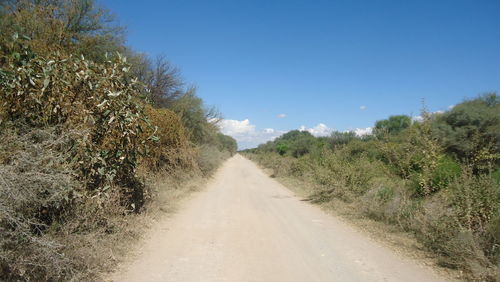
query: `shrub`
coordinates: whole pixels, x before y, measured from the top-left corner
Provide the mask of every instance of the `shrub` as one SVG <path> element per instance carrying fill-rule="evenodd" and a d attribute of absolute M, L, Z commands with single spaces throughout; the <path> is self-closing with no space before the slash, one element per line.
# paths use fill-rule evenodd
<path fill-rule="evenodd" d="M 473 161 L 476 155 L 483 149 L 488 148 L 488 153 L 482 152 L 486 159 L 479 158 L 478 162 L 483 165 L 488 161 L 498 165 L 499 155 L 500 134 L 500 97 L 495 93 L 489 93 L 474 99 L 466 101 L 456 106 L 451 110 L 437 117 L 433 125 L 433 133 L 445 147 L 447 152 L 453 154 L 461 160 Z M 497 156 L 493 159 L 487 155 Z"/>
<path fill-rule="evenodd" d="M 140 160 L 151 170 L 156 171 L 160 169 L 170 170 L 180 168 L 191 169 L 195 166 L 194 159 L 194 150 L 190 145 L 183 125 L 179 117 L 173 112 L 167 109 L 156 109 L 149 105 L 145 105 L 145 113 L 149 120 L 150 126 L 145 129 L 142 133 L 144 140 L 148 139 L 148 154 Z"/>
<path fill-rule="evenodd" d="M 326 137 L 326 143 L 327 141 L 332 149 L 333 149 L 338 146 L 347 144 L 357 139 L 356 135 L 353 131 L 345 132 L 333 131 L 329 137 Z"/>
<path fill-rule="evenodd" d="M 141 107 L 137 102 L 139 93 L 137 81 L 128 77 L 127 72 L 129 68 L 124 57 L 116 55 L 103 64 L 99 64 L 78 57 L 55 54 L 46 58 L 34 54 L 19 41 L 14 41 L 9 47 L 10 52 L 3 55 L 3 71 L 0 82 L 0 98 L 4 107 L 6 117 L 10 120 L 23 120 L 33 127 L 61 125 L 64 129 L 77 128 L 84 134 L 73 140 L 70 162 L 78 172 L 78 178 L 84 182 L 88 192 L 92 194 L 104 194 L 112 186 L 123 186 L 124 203 L 133 205 L 137 210 L 142 204 L 142 193 L 143 185 L 136 179 L 135 174 L 138 158 L 144 151 L 146 143 L 141 134 L 146 126 Z"/>
<path fill-rule="evenodd" d="M 307 131 L 294 130 L 284 134 L 280 137 L 276 139 L 273 143 L 276 144 L 272 150 L 282 155 L 287 154 L 297 158 L 306 154 L 310 153 L 317 144 L 315 137 Z"/>
<path fill-rule="evenodd" d="M 156 66 L 145 64 L 131 66 L 126 59 L 115 51 L 125 52 L 140 63 L 140 56 L 123 45 L 120 27 L 114 25 L 107 11 L 98 8 L 93 0 L 21 0 L 17 1 L 0 1 L 0 243 L 0 280 L 17 281 L 33 281 L 98 280 L 97 273 L 111 269 L 116 260 L 112 252 L 123 251 L 121 244 L 141 232 L 140 217 L 129 214 L 140 211 L 146 196 L 154 195 L 155 190 L 150 184 L 152 176 L 147 172 L 166 170 L 170 176 L 184 174 L 172 170 L 180 168 L 199 174 L 198 165 L 205 174 L 210 174 L 225 157 L 237 150 L 234 139 L 220 134 L 214 122 L 207 121 L 211 112 L 203 108 L 201 99 L 195 96 L 193 91 L 183 91 L 182 83 L 165 61 L 159 60 Z M 155 109 L 147 105 L 148 100 L 162 106 L 186 103 L 176 109 L 181 116 L 167 109 Z M 210 145 L 197 151 L 191 142 Z M 139 161 L 145 170 L 137 172 Z M 141 82 L 135 77 L 144 71 Z"/>
<path fill-rule="evenodd" d="M 174 102 L 171 108 L 180 118 L 188 134 L 189 140 L 198 145 L 209 143 L 214 143 L 215 135 L 218 131 L 215 124 L 207 120 L 213 118 L 208 116 L 208 110 L 204 107 L 203 102 L 200 98 L 196 96 L 196 89 L 191 87 L 187 92 Z"/>
<path fill-rule="evenodd" d="M 457 105 L 452 111 L 441 114 L 422 113 L 423 121 L 412 123 L 408 116 L 393 117 L 377 123 L 376 138 L 364 139 L 356 138 L 352 134 L 336 133 L 329 137 L 316 138 L 294 130 L 251 151 L 251 157 L 265 167 L 272 168 L 275 176 L 291 176 L 307 182 L 311 195 L 310 199 L 316 203 L 328 202 L 337 199 L 343 200 L 365 216 L 399 226 L 403 230 L 413 233 L 426 248 L 438 254 L 441 265 L 462 270 L 466 279 L 486 281 L 498 281 L 500 254 L 500 177 L 498 148 L 500 119 L 499 103 L 497 94 L 491 94 Z M 304 155 L 296 156 L 291 152 L 298 148 L 297 144 L 307 144 Z M 307 143 L 296 141 L 310 139 Z"/>
<path fill-rule="evenodd" d="M 279 154 L 283 156 L 284 155 L 286 154 L 288 150 L 288 146 L 284 143 L 278 143 L 276 146 L 276 150 Z"/>
<path fill-rule="evenodd" d="M 495 170 L 492 174 L 492 178 L 498 183 L 500 183 L 500 169 Z"/>
<path fill-rule="evenodd" d="M 458 163 L 449 156 L 444 156 L 439 160 L 437 165 L 432 174 L 431 184 L 433 187 L 437 187 L 437 189 L 441 189 L 445 188 L 457 177 L 461 174 L 462 169 L 459 163 Z"/>
<path fill-rule="evenodd" d="M 9 280 L 23 280 L 30 277 L 37 280 L 46 280 L 50 277 L 63 277 L 71 262 L 62 252 L 62 245 L 44 234 L 48 227 L 56 221 L 61 220 L 72 211 L 71 206 L 83 191 L 82 187 L 74 178 L 76 172 L 65 162 L 68 156 L 65 152 L 71 145 L 71 133 L 63 136 L 57 134 L 57 128 L 37 129 L 17 132 L 4 127 L 0 133 L 0 151 L 2 155 L 0 166 L 0 234 L 0 276 Z"/>
<path fill-rule="evenodd" d="M 459 178 L 450 185 L 451 197 L 451 201 L 459 216 L 462 226 L 471 231 L 481 233 L 486 232 L 488 224 L 500 213 L 500 185 L 490 177 L 486 175 L 476 176 L 472 175 L 471 170 L 465 170 Z"/>

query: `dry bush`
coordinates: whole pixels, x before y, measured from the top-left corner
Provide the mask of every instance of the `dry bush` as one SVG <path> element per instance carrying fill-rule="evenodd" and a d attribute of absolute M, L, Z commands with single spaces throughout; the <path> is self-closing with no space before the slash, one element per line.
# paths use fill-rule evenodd
<path fill-rule="evenodd" d="M 153 109 L 143 100 L 144 86 L 129 74 L 130 66 L 121 55 L 99 56 L 99 63 L 69 53 L 97 53 L 104 45 L 88 48 L 87 44 L 108 36 L 101 25 L 101 16 L 90 11 L 82 11 L 82 19 L 76 19 L 75 24 L 96 23 L 95 30 L 69 30 L 64 20 L 80 11 L 72 10 L 93 1 L 69 1 L 67 7 L 61 7 L 59 1 L 37 2 L 42 4 L 38 6 L 29 1 L 11 1 L 21 5 L 28 4 L 0 19 L 0 135 L 0 279 L 45 281 L 82 280 L 96 281 L 98 273 L 110 269 L 128 246 L 124 242 L 141 234 L 148 215 L 137 214 L 146 200 L 159 200 L 156 206 L 164 204 L 162 198 L 169 202 L 190 189 L 179 185 L 192 178 L 199 179 L 202 171 L 207 176 L 230 154 L 217 145 L 194 148 L 186 136 L 185 129 L 177 114 L 165 109 Z M 140 161 L 149 178 L 153 173 L 170 176 L 160 192 L 150 179 L 137 173 Z M 33 40 L 12 31 L 29 32 Z M 207 129 L 216 132 L 214 125 Z M 200 116 L 206 124 L 206 116 Z"/>
<path fill-rule="evenodd" d="M 74 140 L 86 133 L 77 131 L 62 131 L 61 126 L 34 128 L 16 120 L 16 124 L 8 123 L 2 124 L 0 132 L 0 235 L 0 280 L 43 281 L 85 280 L 96 281 L 100 272 L 110 270 L 129 246 L 125 242 L 137 238 L 143 231 L 144 215 L 135 214 L 130 207 L 123 206 L 121 189 L 112 189 L 107 193 L 99 196 L 87 194 L 85 186 L 78 179 L 78 173 L 68 161 L 71 157 L 71 148 L 74 144 Z M 181 190 L 179 183 L 186 179 L 172 179 L 171 185 Z M 147 185 L 147 191 L 155 188 Z"/>
<path fill-rule="evenodd" d="M 426 248 L 439 255 L 439 263 L 443 266 L 464 270 L 464 278 L 473 280 L 494 281 L 499 270 L 500 252 L 498 246 L 500 238 L 499 224 L 500 220 L 500 187 L 498 182 L 490 175 L 475 176 L 469 168 L 456 175 L 457 164 L 448 160 L 443 163 L 437 161 L 435 170 L 419 170 L 421 179 L 425 177 L 428 184 L 436 183 L 445 185 L 434 185 L 441 190 L 426 190 L 434 193 L 415 194 L 415 183 L 408 179 L 401 178 L 382 161 L 371 160 L 361 154 L 353 158 L 348 152 L 349 148 L 338 148 L 336 152 L 322 153 L 320 158 L 307 155 L 298 159 L 280 156 L 274 153 L 245 154 L 266 168 L 271 168 L 278 177 L 293 177 L 307 184 L 312 202 L 319 203 L 329 202 L 338 199 L 352 204 L 357 210 L 359 216 L 364 216 L 398 226 L 402 230 L 413 233 Z M 420 152 L 408 152 L 407 156 L 414 156 Z M 424 159 L 436 159 L 430 156 Z"/>
<path fill-rule="evenodd" d="M 66 280 L 81 276 L 87 279 L 108 264 L 99 249 L 115 234 L 124 238 L 124 233 L 118 230 L 125 224 L 124 215 L 139 210 L 144 201 L 144 184 L 139 181 L 136 175 L 137 159 L 145 150 L 147 140 L 141 133 L 147 128 L 145 118 L 140 107 L 136 82 L 127 75 L 128 67 L 123 57 L 117 56 L 102 64 L 97 64 L 82 58 L 57 54 L 44 58 L 36 55 L 15 37 L 15 41 L 2 46 L 0 80 L 2 111 L 0 147 L 0 253 L 0 278 L 11 280 Z"/>
<path fill-rule="evenodd" d="M 139 209 L 142 204 L 143 186 L 135 176 L 138 157 L 145 152 L 146 138 L 142 133 L 147 126 L 145 122 L 141 107 L 138 103 L 139 86 L 136 80 L 130 78 L 127 73 L 129 69 L 125 58 L 118 54 L 102 64 L 95 63 L 82 58 L 57 54 L 45 58 L 32 53 L 19 39 L 8 44 L 0 80 L 1 93 L 0 97 L 8 120 L 24 119 L 31 127 L 60 125 L 66 130 L 76 128 L 85 134 L 74 139 L 74 143 L 71 149 L 71 162 L 78 174 L 78 179 L 86 184 L 88 194 L 98 195 L 107 193 L 111 187 L 123 187 L 122 192 L 124 203 Z"/>
<path fill-rule="evenodd" d="M 28 42 L 31 49 L 35 50 L 38 54 L 48 54 L 57 50 L 79 55 L 82 54 L 95 60 L 101 61 L 105 60 L 104 55 L 107 52 L 125 51 L 124 42 L 124 28 L 116 24 L 112 15 L 107 10 L 102 8 L 94 0 L 66 0 L 62 1 L 44 0 L 18 0 L 14 1 L 1 1 L 2 15 L 0 19 L 0 41 L 5 42 L 7 38 L 16 33 L 27 36 L 32 39 Z"/>
<path fill-rule="evenodd" d="M 55 7 L 50 5 L 48 6 L 28 4 L 27 1 L 16 1 L 19 7 L 15 7 L 15 5 L 4 5 L 3 9 L 7 9 L 10 11 L 4 15 L 1 22 L 3 31 L 1 35 L 2 42 L 8 41 L 6 37 L 10 36 L 16 33 L 20 33 L 30 37 L 29 44 L 31 48 L 40 52 L 54 51 L 60 48 L 59 44 L 63 41 L 67 34 L 65 32 L 65 23 L 61 20 L 55 19 L 53 15 L 55 11 Z"/>
<path fill-rule="evenodd" d="M 83 280 L 94 281 L 99 279 L 99 273 L 111 270 L 130 246 L 126 243 L 138 239 L 145 229 L 150 213 L 135 214 L 131 208 L 123 205 L 120 189 L 112 189 L 106 194 L 89 196 L 85 191 L 85 186 L 77 180 L 78 173 L 69 162 L 74 138 L 86 134 L 78 131 L 66 131 L 61 134 L 61 127 L 33 128 L 18 121 L 15 125 L 11 123 L 3 124 L 0 133 L 0 235 L 0 279 L 46 281 Z M 148 209 L 158 209 L 170 211 L 176 201 L 200 183 L 200 171 L 179 169 L 168 173 L 164 171 L 154 178 L 147 178 L 145 190 L 150 199 Z"/>
<path fill-rule="evenodd" d="M 156 109 L 149 105 L 145 105 L 145 113 L 149 120 L 151 126 L 146 129 L 142 134 L 146 137 L 155 136 L 149 140 L 148 152 L 147 157 L 141 159 L 141 163 L 145 165 L 150 170 L 155 171 L 162 170 L 172 171 L 180 168 L 191 169 L 196 166 L 194 158 L 194 150 L 190 145 L 182 122 L 178 116 L 173 112 L 167 109 Z"/>
<path fill-rule="evenodd" d="M 450 184 L 454 188 L 432 196 L 423 203 L 421 208 L 409 222 L 412 230 L 426 247 L 441 255 L 439 259 L 439 264 L 448 267 L 465 270 L 466 278 L 474 280 L 489 281 L 496 281 L 499 269 L 499 253 L 497 249 L 499 234 L 495 232 L 495 221 L 491 219 L 498 216 L 499 204 L 498 187 L 492 186 L 490 180 L 478 181 L 470 176 L 461 176 L 460 180 Z"/>
<path fill-rule="evenodd" d="M 498 225 L 500 214 L 500 184 L 491 177 L 486 175 L 482 175 L 476 176 L 471 173 L 471 169 L 465 169 L 461 176 L 450 185 L 449 194 L 449 200 L 450 206 L 454 209 L 457 223 L 463 233 L 470 234 L 472 241 L 467 248 L 474 249 L 478 255 L 474 256 L 463 256 L 464 259 L 473 260 L 484 267 L 492 269 L 500 270 L 500 250 L 498 247 L 500 243 L 500 232 Z M 478 267 L 470 267 L 471 271 L 477 271 Z M 457 250 L 461 249 L 458 246 Z"/>
<path fill-rule="evenodd" d="M 74 178 L 75 172 L 66 162 L 67 154 L 61 153 L 60 147 L 67 147 L 70 134 L 63 136 L 54 135 L 56 129 L 34 130 L 19 133 L 8 129 L 3 128 L 0 137 L 0 151 L 2 156 L 0 166 L 0 234 L 0 277 L 16 280 L 29 278 L 43 280 L 65 276 L 71 262 L 62 252 L 63 245 L 45 234 L 47 230 L 54 221 L 63 219 L 69 211 L 70 206 L 81 191 L 81 186 Z"/>

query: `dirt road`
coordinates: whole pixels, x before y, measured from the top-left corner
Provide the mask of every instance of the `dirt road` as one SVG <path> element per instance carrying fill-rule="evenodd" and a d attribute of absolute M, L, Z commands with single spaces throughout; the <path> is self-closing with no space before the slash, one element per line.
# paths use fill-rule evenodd
<path fill-rule="evenodd" d="M 317 207 L 302 201 L 279 183 L 267 176 L 255 164 L 237 154 L 225 163 L 205 189 L 188 200 L 174 216 L 161 222 L 151 233 L 136 260 L 123 266 L 111 279 L 120 281 L 276 281 L 444 281 L 430 269 L 420 265 L 416 262 L 399 256 L 389 249 L 378 244 L 338 219 L 324 213 Z"/>

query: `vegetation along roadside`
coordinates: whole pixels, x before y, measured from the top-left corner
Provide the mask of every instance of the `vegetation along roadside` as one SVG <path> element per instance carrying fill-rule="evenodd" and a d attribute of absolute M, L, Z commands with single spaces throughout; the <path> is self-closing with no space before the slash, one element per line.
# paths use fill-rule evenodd
<path fill-rule="evenodd" d="M 465 280 L 499 281 L 500 240 L 500 97 L 493 92 L 461 103 L 444 113 L 424 113 L 416 120 L 404 115 L 395 116 L 376 122 L 372 135 L 358 136 L 352 132 L 334 132 L 328 137 L 315 137 L 306 131 L 291 131 L 274 140 L 253 149 L 245 150 L 244 154 L 264 167 L 271 169 L 273 176 L 294 179 L 310 185 L 305 185 L 310 200 L 315 203 L 342 201 L 364 217 L 389 224 L 414 235 L 426 249 L 439 255 L 439 265 L 463 271 Z"/>
<path fill-rule="evenodd" d="M 220 117 L 216 111 L 205 106 L 192 87 L 186 86 L 180 78 L 178 70 L 162 57 L 153 59 L 129 49 L 125 44 L 124 28 L 116 24 L 111 14 L 91 0 L 39 1 L 1 1 L 0 9 L 0 280 L 96 280 L 101 272 L 109 270 L 115 265 L 127 242 L 143 233 L 148 217 L 160 208 L 157 202 L 174 201 L 181 194 L 192 189 L 192 180 L 210 176 L 222 161 L 236 151 L 236 140 L 220 133 L 216 124 Z"/>

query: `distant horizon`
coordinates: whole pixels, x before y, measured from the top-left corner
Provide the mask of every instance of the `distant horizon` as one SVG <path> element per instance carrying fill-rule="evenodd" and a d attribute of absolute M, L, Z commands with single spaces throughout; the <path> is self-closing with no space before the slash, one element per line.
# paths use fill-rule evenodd
<path fill-rule="evenodd" d="M 488 92 L 498 92 L 500 88 L 500 20 L 496 13 L 500 8 L 499 1 L 427 1 L 405 2 L 393 0 L 376 1 L 218 1 L 209 3 L 204 1 L 148 1 L 148 5 L 139 5 L 134 1 L 101 0 L 101 4 L 116 14 L 118 22 L 128 28 L 128 45 L 135 50 L 151 56 L 165 55 L 172 63 L 180 68 L 188 84 L 198 87 L 198 94 L 208 105 L 217 107 L 223 115 L 222 131 L 236 138 L 240 149 L 254 147 L 291 130 L 302 128 L 320 136 L 334 130 L 343 131 L 350 130 L 367 131 L 378 120 L 399 114 L 418 116 L 424 99 L 428 111 L 444 111 L 455 104 Z"/>
<path fill-rule="evenodd" d="M 326 124 L 321 123 L 312 128 L 308 128 L 305 126 L 301 126 L 298 128 L 280 131 L 275 131 L 269 128 L 263 130 L 266 133 L 275 133 L 276 135 L 267 140 L 252 147 L 246 147 L 242 148 L 238 147 L 238 151 L 256 148 L 260 145 L 267 143 L 268 141 L 272 141 L 286 133 L 295 130 L 302 131 L 306 131 L 317 137 L 327 137 L 336 132 L 345 133 L 352 132 L 358 137 L 362 137 L 370 135 L 373 135 L 373 131 L 375 124 L 378 120 L 372 126 L 365 128 L 358 128 L 342 130 L 338 130 L 330 128 Z M 241 122 L 223 119 L 222 124 L 218 126 L 224 134 L 231 136 L 242 137 L 238 136 L 241 132 L 234 131 L 235 125 L 230 123 L 238 122 L 239 124 L 243 124 L 243 127 L 247 126 L 251 122 L 246 120 Z M 413 122 L 423 121 L 422 114 L 421 112 L 417 115 L 407 114 L 396 114 L 388 116 L 384 119 L 397 115 L 405 115 L 411 117 Z M 447 110 L 439 110 L 429 113 L 434 114 L 442 114 L 454 108 L 455 104 L 447 107 Z M 461 102 L 480 97 L 482 94 L 469 98 L 464 98 Z M 426 110 L 424 107 L 421 111 Z"/>

